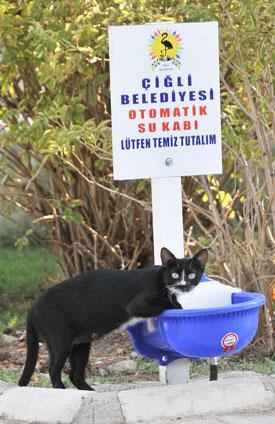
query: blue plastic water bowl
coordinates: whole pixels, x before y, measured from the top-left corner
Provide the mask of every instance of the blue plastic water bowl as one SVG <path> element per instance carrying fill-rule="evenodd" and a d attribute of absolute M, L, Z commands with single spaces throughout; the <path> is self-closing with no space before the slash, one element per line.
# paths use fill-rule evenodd
<path fill-rule="evenodd" d="M 138 353 L 146 357 L 157 360 L 160 365 L 167 365 L 176 359 L 187 358 L 199 359 L 232 355 L 242 349 L 251 342 L 256 333 L 258 325 L 258 314 L 261 306 L 265 304 L 265 296 L 261 294 L 243 291 L 231 294 L 231 305 L 197 309 L 172 309 L 166 310 L 157 317 L 144 320 L 127 328 L 131 336 L 133 345 Z M 206 276 L 203 281 L 210 281 Z"/>

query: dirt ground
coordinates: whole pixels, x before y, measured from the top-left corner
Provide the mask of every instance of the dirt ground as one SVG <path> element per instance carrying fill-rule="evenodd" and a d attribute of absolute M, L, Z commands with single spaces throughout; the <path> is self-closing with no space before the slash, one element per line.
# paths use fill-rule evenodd
<path fill-rule="evenodd" d="M 126 330 L 119 329 L 106 336 L 98 340 L 93 341 L 90 354 L 90 359 L 87 368 L 87 377 L 93 377 L 95 378 L 108 376 L 109 380 L 116 382 L 122 375 L 126 377 L 127 382 L 141 380 L 157 380 L 158 377 L 157 372 L 152 374 L 152 371 L 148 372 L 138 369 L 134 370 L 110 371 L 108 367 L 125 360 L 138 361 L 138 356 L 131 343 L 130 336 Z M 25 361 L 26 355 L 26 347 L 25 332 L 24 327 L 10 333 L 16 339 L 12 344 L 0 343 L 0 365 L 8 370 L 17 371 L 21 371 Z M 49 361 L 48 352 L 44 344 L 40 344 L 37 366 L 37 371 L 41 373 L 48 373 Z M 64 370 L 68 374 L 69 366 L 70 365 L 66 364 Z"/>

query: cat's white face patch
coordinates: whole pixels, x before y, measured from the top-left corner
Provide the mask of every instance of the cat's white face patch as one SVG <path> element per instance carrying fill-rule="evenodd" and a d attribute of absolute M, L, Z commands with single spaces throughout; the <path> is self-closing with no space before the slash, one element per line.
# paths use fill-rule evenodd
<path fill-rule="evenodd" d="M 175 288 L 180 287 L 186 286 L 187 284 L 187 283 L 184 278 L 184 271 L 181 276 L 181 280 L 175 284 L 174 288 L 175 286 Z"/>
<path fill-rule="evenodd" d="M 169 292 L 175 296 L 178 303 L 181 304 L 182 295 L 183 296 L 185 296 L 188 291 L 182 289 L 187 286 L 187 282 L 185 279 L 185 272 L 183 271 L 181 275 L 181 279 L 173 285 L 169 287 Z"/>

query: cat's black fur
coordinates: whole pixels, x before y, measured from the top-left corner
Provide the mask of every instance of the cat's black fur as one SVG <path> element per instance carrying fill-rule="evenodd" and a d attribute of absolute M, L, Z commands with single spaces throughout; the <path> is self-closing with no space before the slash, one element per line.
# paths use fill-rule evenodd
<path fill-rule="evenodd" d="M 78 389 L 87 390 L 93 390 L 85 381 L 85 370 L 88 360 L 91 343 L 93 338 L 99 338 L 117 328 L 133 317 L 151 317 L 160 314 L 164 309 L 181 308 L 176 299 L 177 290 L 188 291 L 198 284 L 204 269 L 207 259 L 207 252 L 204 248 L 192 258 L 177 259 L 167 248 L 161 250 L 162 266 L 155 266 L 143 269 L 133 270 L 103 270 L 90 271 L 60 283 L 48 289 L 38 298 L 29 311 L 27 322 L 27 357 L 23 373 L 19 381 L 20 387 L 28 384 L 36 365 L 40 340 L 46 342 L 50 356 L 50 368 L 49 372 L 53 388 L 64 388 L 61 378 L 61 372 L 67 358 L 69 358 L 71 367 L 70 380 Z M 189 281 L 188 276 L 191 272 L 196 274 L 195 278 Z M 180 284 L 184 279 L 184 285 Z"/>

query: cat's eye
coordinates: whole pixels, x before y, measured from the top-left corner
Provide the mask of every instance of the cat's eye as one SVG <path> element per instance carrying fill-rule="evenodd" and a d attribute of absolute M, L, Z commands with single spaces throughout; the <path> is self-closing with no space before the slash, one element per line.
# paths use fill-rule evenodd
<path fill-rule="evenodd" d="M 175 272 L 174 271 L 171 275 L 173 279 L 175 279 L 179 278 L 179 274 Z"/>
<path fill-rule="evenodd" d="M 196 275 L 195 273 L 191 273 L 188 275 L 188 279 L 192 280 L 195 279 Z"/>

